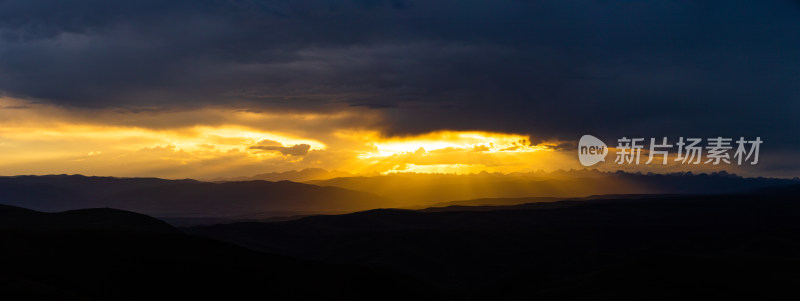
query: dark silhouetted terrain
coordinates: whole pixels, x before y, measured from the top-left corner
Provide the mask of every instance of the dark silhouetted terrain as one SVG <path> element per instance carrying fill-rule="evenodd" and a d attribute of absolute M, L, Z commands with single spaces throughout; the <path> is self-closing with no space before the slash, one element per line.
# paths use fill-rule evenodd
<path fill-rule="evenodd" d="M 411 275 L 466 298 L 473 297 L 478 300 L 621 300 L 731 299 L 776 300 L 797 297 L 796 289 L 800 285 L 800 205 L 793 193 L 731 195 L 667 196 L 601 199 L 511 206 L 503 210 L 493 206 L 481 209 L 429 212 L 410 210 L 375 210 L 335 216 L 314 216 L 292 221 L 269 223 L 240 223 L 188 228 L 189 233 L 227 241 L 258 250 L 334 263 L 346 263 L 385 268 Z"/>
<path fill-rule="evenodd" d="M 262 253 L 211 240 L 185 235 L 163 222 L 138 214 L 111 209 L 83 210 L 60 213 L 43 213 L 2 205 L 0 213 L 0 294 L 3 300 L 148 300 L 152 299 L 181 300 L 237 300 L 252 299 L 297 300 L 410 300 L 425 297 L 443 298 L 424 283 L 394 273 L 351 265 L 327 264 Z"/>
<path fill-rule="evenodd" d="M 242 299 L 247 298 L 365 300 L 456 299 L 471 300 L 671 300 L 688 298 L 778 300 L 795 295 L 800 281 L 800 204 L 797 199 L 800 185 L 788 180 L 746 179 L 731 176 L 683 176 L 673 184 L 680 184 L 684 177 L 733 186 L 728 189 L 757 188 L 747 193 L 712 195 L 603 195 L 565 199 L 542 197 L 487 199 L 437 203 L 435 207 L 420 209 L 378 209 L 346 214 L 272 219 L 274 222 L 250 222 L 179 228 L 142 214 L 106 208 L 47 213 L 10 206 L 0 206 L 0 293 L 12 299 L 48 298 L 62 300 L 140 300 L 155 296 L 178 299 Z M 114 206 L 129 206 L 162 212 L 198 207 L 197 214 L 308 206 L 372 206 L 376 197 L 365 193 L 298 183 L 261 181 L 210 183 L 190 180 L 126 179 L 67 176 L 0 178 L 4 201 L 27 201 L 38 206 L 89 206 L 98 202 Z M 208 222 L 227 222 L 231 220 L 200 215 Z M 261 221 L 270 217 L 256 213 L 244 216 Z M 785 185 L 766 188 L 771 182 Z"/>
<path fill-rule="evenodd" d="M 46 231 L 85 230 L 120 231 L 128 231 L 162 233 L 179 233 L 181 232 L 162 221 L 145 215 L 113 209 L 82 209 L 70 211 L 53 213 L 46 213 L 12 206 L 0 205 L 0 229 Z"/>
<path fill-rule="evenodd" d="M 319 168 L 307 168 L 300 170 L 294 170 L 282 172 L 274 172 L 258 174 L 253 176 L 226 178 L 216 178 L 211 181 L 251 181 L 255 180 L 274 181 L 283 181 L 285 180 L 297 182 L 302 182 L 316 180 L 323 180 L 340 177 L 349 177 L 354 175 L 350 173 L 341 171 L 330 171 Z"/>
<path fill-rule="evenodd" d="M 174 298 L 243 298 L 255 295 L 279 299 L 317 298 L 340 299 L 399 299 L 422 298 L 492 300 L 538 299 L 543 300 L 675 300 L 689 296 L 707 299 L 747 298 L 761 300 L 795 296 L 800 277 L 800 204 L 797 200 L 800 184 L 793 180 L 741 178 L 725 174 L 656 176 L 618 173 L 599 177 L 551 180 L 573 183 L 627 179 L 654 191 L 689 192 L 702 190 L 691 181 L 709 185 L 708 191 L 745 191 L 733 194 L 683 194 L 606 195 L 572 198 L 544 197 L 498 198 L 437 202 L 434 207 L 419 209 L 379 209 L 339 215 L 276 217 L 269 213 L 334 212 L 368 209 L 392 202 L 369 193 L 284 181 L 278 182 L 256 181 L 213 183 L 190 180 L 132 179 L 73 176 L 0 177 L 0 202 L 37 208 L 111 207 L 173 215 L 175 224 L 196 225 L 179 219 L 201 219 L 208 223 L 229 223 L 177 229 L 147 215 L 106 208 L 47 213 L 10 206 L 0 206 L 0 290 L 8 296 L 18 295 L 62 299 L 141 299 L 156 295 Z M 231 223 L 230 216 L 271 222 Z"/>
<path fill-rule="evenodd" d="M 325 187 L 286 181 L 275 182 L 256 181 L 214 183 L 189 180 L 167 180 L 151 178 L 123 178 L 56 175 L 52 176 L 32 176 L 0 177 L 0 204 L 12 205 L 42 211 L 59 211 L 86 208 L 109 207 L 158 216 L 166 215 L 210 217 L 223 217 L 274 212 L 280 216 L 285 212 L 295 215 L 305 212 L 347 212 L 392 206 L 394 202 L 371 194 L 334 187 Z"/>
<path fill-rule="evenodd" d="M 723 172 L 711 174 L 693 174 L 689 173 L 669 174 L 636 174 L 620 172 L 609 173 L 592 170 L 573 170 L 547 173 L 492 174 L 488 173 L 465 175 L 441 174 L 394 174 L 370 177 L 348 177 L 306 182 L 314 185 L 331 186 L 367 192 L 396 200 L 405 206 L 423 206 L 435 203 L 488 198 L 507 198 L 548 197 L 569 198 L 596 195 L 623 194 L 711 194 L 738 193 L 763 188 L 800 182 L 796 179 L 744 178 Z"/>
<path fill-rule="evenodd" d="M 744 178 L 722 172 L 710 175 L 700 174 L 647 175 L 624 173 L 606 173 L 590 170 L 577 170 L 561 172 L 501 175 L 496 174 L 446 175 L 405 174 L 384 176 L 339 178 L 322 181 L 312 181 L 308 184 L 286 181 L 273 182 L 260 180 L 221 182 L 204 182 L 193 180 L 169 180 L 154 178 L 133 178 L 89 177 L 76 175 L 26 176 L 0 177 L 0 204 L 50 212 L 89 208 L 109 207 L 161 217 L 180 225 L 203 224 L 241 220 L 263 220 L 320 214 L 338 214 L 380 208 L 420 208 L 456 205 L 510 205 L 534 202 L 545 202 L 596 195 L 623 194 L 708 194 L 735 193 L 799 183 L 798 179 Z"/>

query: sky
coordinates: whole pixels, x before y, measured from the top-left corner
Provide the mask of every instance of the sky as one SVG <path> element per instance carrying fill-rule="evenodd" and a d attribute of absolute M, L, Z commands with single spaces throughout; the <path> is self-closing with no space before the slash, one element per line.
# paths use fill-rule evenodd
<path fill-rule="evenodd" d="M 577 141 L 584 133 L 596 136 L 613 148 L 620 137 L 668 138 L 675 143 L 679 137 L 759 137 L 763 140 L 758 165 L 614 165 L 612 152 L 606 161 L 590 168 L 652 172 L 727 170 L 750 176 L 794 177 L 800 174 L 800 21 L 800 1 L 611 1 L 509 1 L 298 0 L 284 1 L 108 1 L 0 0 L 0 175 L 78 173 L 92 175 L 210 178 L 240 176 L 313 167 L 357 173 L 426 172 L 467 173 L 484 171 L 501 173 L 578 168 Z"/>

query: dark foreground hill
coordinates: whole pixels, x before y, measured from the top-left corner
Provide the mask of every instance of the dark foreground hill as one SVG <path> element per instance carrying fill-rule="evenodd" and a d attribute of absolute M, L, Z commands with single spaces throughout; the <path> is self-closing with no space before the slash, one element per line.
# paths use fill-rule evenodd
<path fill-rule="evenodd" d="M 105 231 L 129 231 L 149 233 L 179 233 L 181 232 L 164 222 L 145 215 L 113 209 L 102 208 L 94 209 L 84 209 L 53 213 L 46 213 L 12 206 L 0 205 L 0 230 L 50 231 L 84 230 Z"/>
<path fill-rule="evenodd" d="M 0 211 L 0 294 L 3 300 L 149 300 L 153 298 L 167 300 L 235 300 L 254 299 L 293 300 L 409 300 L 427 297 L 442 297 L 425 285 L 406 277 L 384 271 L 347 265 L 327 264 L 262 253 L 211 240 L 188 236 L 157 220 L 138 214 L 111 209 L 89 210 L 52 214 L 36 212 L 25 209 L 3 206 Z"/>
<path fill-rule="evenodd" d="M 215 183 L 190 180 L 169 180 L 154 178 L 89 177 L 77 175 L 26 176 L 0 177 L 0 204 L 9 205 L 50 212 L 87 208 L 116 208 L 170 219 L 175 224 L 199 224 L 237 220 L 259 220 L 281 217 L 345 213 L 380 208 L 408 207 L 417 208 L 454 205 L 507 205 L 531 202 L 548 202 L 560 199 L 597 194 L 692 194 L 735 193 L 791 184 L 799 181 L 786 179 L 744 178 L 724 173 L 708 175 L 700 174 L 647 175 L 623 173 L 605 173 L 594 171 L 573 171 L 564 173 L 508 175 L 483 174 L 471 175 L 400 175 L 342 178 L 314 182 L 322 186 L 285 181 L 273 182 L 259 180 Z M 482 201 L 475 198 L 490 198 Z"/>
<path fill-rule="evenodd" d="M 32 176 L 0 177 L 0 204 L 16 206 L 43 211 L 59 211 L 86 208 L 109 207 L 158 216 L 170 215 L 185 216 L 222 217 L 275 212 L 350 212 L 391 206 L 395 203 L 371 194 L 334 187 L 323 187 L 286 181 L 275 182 L 255 181 L 215 183 L 186 180 L 168 180 L 153 178 L 123 178 L 56 175 L 52 176 Z"/>
<path fill-rule="evenodd" d="M 335 263 L 349 263 L 384 268 L 412 275 L 467 298 L 482 300 L 635 300 L 730 299 L 775 300 L 800 297 L 796 289 L 800 284 L 800 206 L 795 195 L 766 195 L 691 196 L 599 200 L 516 207 L 500 209 L 433 212 L 405 210 L 376 210 L 336 216 L 315 216 L 292 221 L 271 223 L 242 223 L 188 228 L 189 232 L 275 253 Z"/>

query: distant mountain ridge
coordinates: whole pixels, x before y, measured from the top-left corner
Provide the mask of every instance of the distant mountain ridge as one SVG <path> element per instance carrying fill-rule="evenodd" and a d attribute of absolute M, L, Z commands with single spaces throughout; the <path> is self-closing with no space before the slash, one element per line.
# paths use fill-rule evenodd
<path fill-rule="evenodd" d="M 492 174 L 488 173 L 464 175 L 436 174 L 393 174 L 369 177 L 349 177 L 305 182 L 323 186 L 332 186 L 368 192 L 385 197 L 405 201 L 406 206 L 426 206 L 434 203 L 491 198 L 515 198 L 538 197 L 572 198 L 594 195 L 629 194 L 714 194 L 737 193 L 775 186 L 781 186 L 800 183 L 800 179 L 756 178 L 747 178 L 723 172 L 708 174 L 677 173 L 671 174 L 647 174 L 616 172 L 602 172 L 595 170 L 574 170 L 544 173 Z"/>
<path fill-rule="evenodd" d="M 509 205 L 530 202 L 519 198 L 538 198 L 539 202 L 593 195 L 626 194 L 714 194 L 735 193 L 800 183 L 793 179 L 743 178 L 728 173 L 652 175 L 621 173 L 607 173 L 583 170 L 542 174 L 512 174 L 508 175 L 486 174 L 464 175 L 406 174 L 365 177 L 348 177 L 302 183 L 287 181 L 274 182 L 261 180 L 245 181 L 205 182 L 190 179 L 172 180 L 153 178 L 123 178 L 70 175 L 0 177 L 0 203 L 48 212 L 90 208 L 109 207 L 162 217 L 258 219 L 278 217 L 342 213 L 381 208 L 424 208 L 440 202 L 437 206 L 460 205 Z M 493 203 L 476 204 L 480 198 Z"/>
<path fill-rule="evenodd" d="M 322 168 L 308 168 L 300 170 L 294 170 L 282 172 L 274 172 L 258 174 L 253 176 L 247 176 L 227 178 L 215 178 L 210 181 L 214 182 L 235 181 L 250 181 L 254 180 L 275 181 L 285 181 L 283 180 L 298 182 L 302 182 L 316 180 L 325 180 L 340 177 L 351 177 L 355 175 L 347 172 L 334 170 L 330 171 Z"/>
<path fill-rule="evenodd" d="M 477 211 L 500 210 L 522 209 L 529 208 L 548 208 L 559 207 L 577 202 L 590 201 L 618 200 L 631 199 L 640 199 L 645 198 L 650 199 L 663 198 L 694 197 L 691 195 L 673 195 L 667 194 L 663 195 L 655 194 L 614 194 L 610 195 L 596 195 L 584 197 L 570 198 L 540 197 L 512 198 L 486 198 L 470 200 L 446 202 L 432 204 L 425 206 L 411 207 L 405 209 L 413 209 L 428 212 L 453 211 Z"/>
<path fill-rule="evenodd" d="M 229 182 L 219 183 L 203 182 L 192 180 L 169 180 L 150 178 L 119 178 L 58 175 L 60 176 L 36 176 L 0 177 L 0 204 L 16 206 L 43 211 L 60 211 L 86 208 L 109 207 L 153 215 L 208 216 L 223 216 L 257 214 L 280 211 L 307 212 L 331 211 L 335 212 L 364 210 L 383 207 L 390 207 L 395 204 L 391 201 L 371 194 L 334 187 L 324 187 L 287 181 L 274 182 L 262 181 Z"/>

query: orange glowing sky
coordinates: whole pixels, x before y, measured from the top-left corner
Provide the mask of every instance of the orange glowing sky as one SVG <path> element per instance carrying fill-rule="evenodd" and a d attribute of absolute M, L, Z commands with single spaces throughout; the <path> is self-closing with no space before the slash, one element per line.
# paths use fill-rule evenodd
<path fill-rule="evenodd" d="M 5 175 L 30 174 L 80 174 L 136 177 L 143 176 L 208 179 L 312 168 L 344 171 L 355 174 L 382 174 L 403 172 L 468 174 L 486 171 L 504 173 L 579 168 L 573 149 L 562 149 L 558 147 L 564 141 L 547 141 L 533 144 L 529 135 L 480 131 L 436 131 L 410 136 L 386 136 L 376 125 L 381 117 L 367 111 L 354 110 L 325 114 L 321 113 L 283 114 L 219 108 L 150 112 L 110 110 L 70 109 L 9 98 L 0 98 L 0 174 Z M 627 169 L 632 167 L 606 165 L 607 170 Z M 668 166 L 658 169 L 664 171 L 676 168 Z"/>
<path fill-rule="evenodd" d="M 579 5 L 566 1 L 416 1 L 412 6 L 396 1 L 186 1 L 160 5 L 127 5 L 112 1 L 71 3 L 68 8 L 14 0 L 0 9 L 0 175 L 77 173 L 95 175 L 207 179 L 316 168 L 368 175 L 407 172 L 439 173 L 514 172 L 584 168 L 577 159 L 576 143 L 583 134 L 596 136 L 610 147 L 623 137 L 668 138 L 689 137 L 759 137 L 764 141 L 758 166 L 614 165 L 613 158 L 589 168 L 661 173 L 674 171 L 713 172 L 724 170 L 746 176 L 795 177 L 800 171 L 800 133 L 798 76 L 800 45 L 798 21 L 797 1 L 703 4 L 699 1 L 585 1 Z M 732 27 L 729 20 L 742 20 Z"/>
<path fill-rule="evenodd" d="M 6 98 L 0 100 L 0 152 L 4 158 L 0 164 L 3 175 L 26 174 L 74 173 L 98 175 L 131 176 L 153 176 L 171 178 L 207 178 L 244 175 L 315 167 L 364 174 L 403 172 L 472 173 L 483 171 L 498 172 L 528 171 L 570 167 L 571 163 L 554 150 L 555 142 L 532 145 L 527 135 L 476 131 L 437 131 L 414 136 L 388 137 L 369 127 L 371 120 L 379 117 L 362 112 L 323 114 L 277 114 L 209 108 L 171 112 L 150 113 L 67 109 Z"/>

